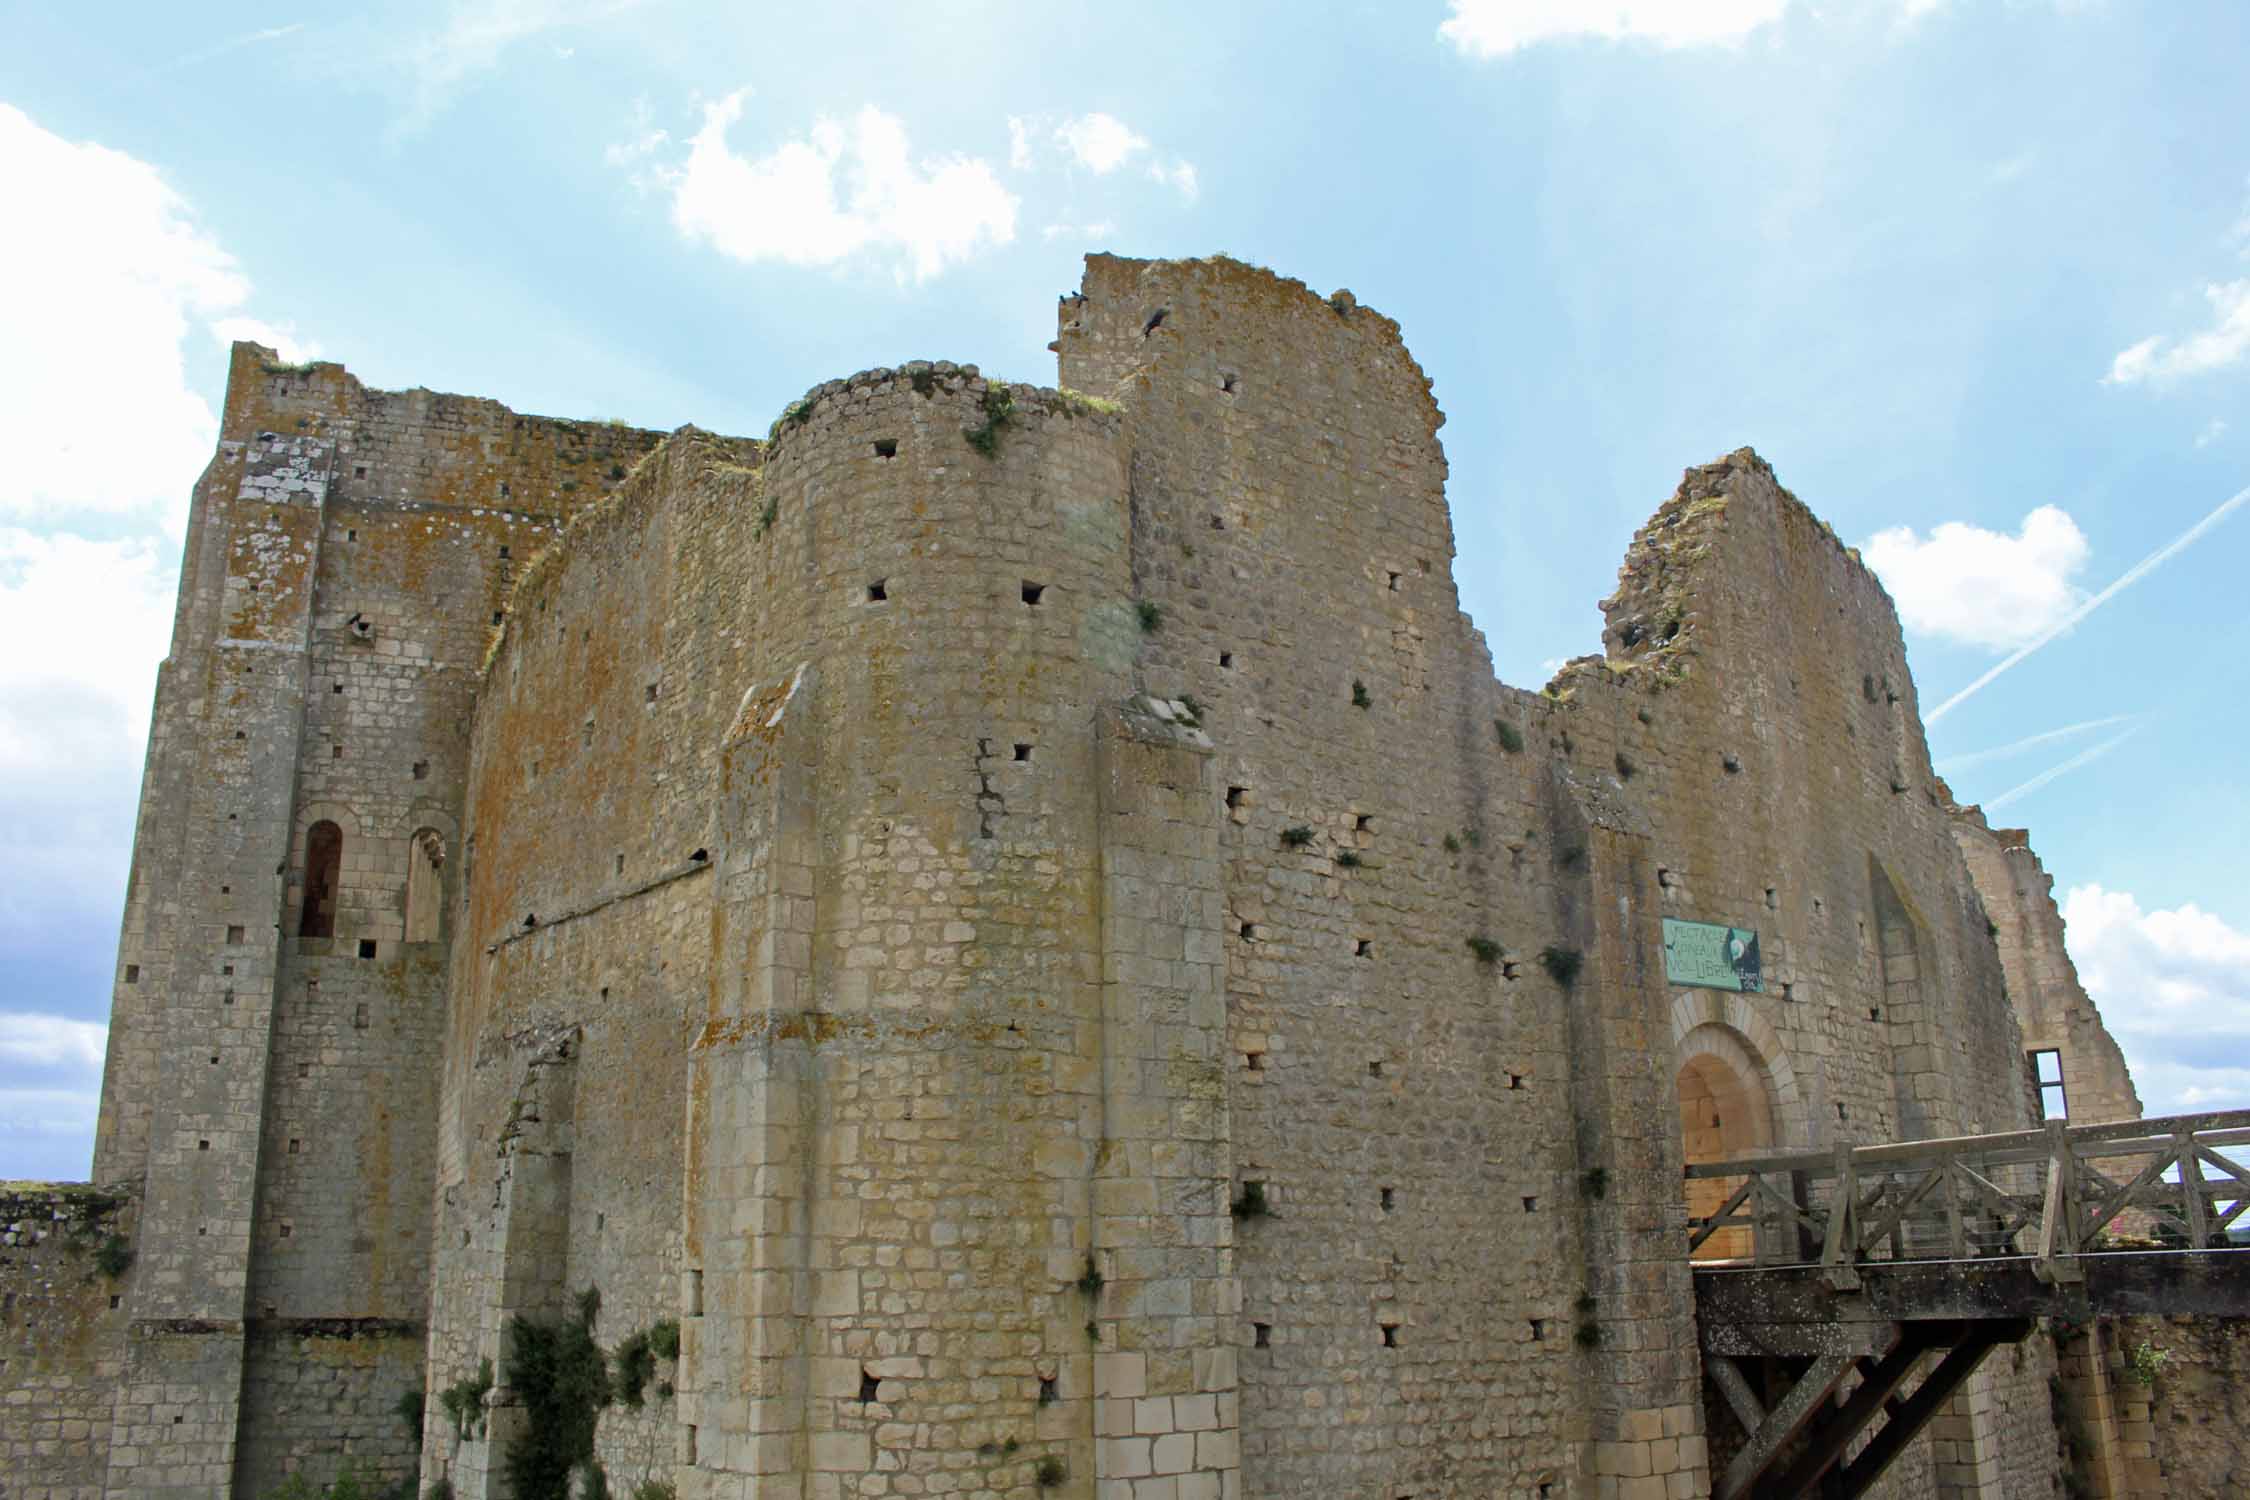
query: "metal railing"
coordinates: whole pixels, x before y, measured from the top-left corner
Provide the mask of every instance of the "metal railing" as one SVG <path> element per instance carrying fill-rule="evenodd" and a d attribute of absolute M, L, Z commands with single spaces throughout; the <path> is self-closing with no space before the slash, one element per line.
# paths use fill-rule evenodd
<path fill-rule="evenodd" d="M 2028 1256 L 2042 1281 L 2080 1280 L 2075 1257 L 2115 1249 L 2223 1248 L 2250 1202 L 2250 1109 L 2076 1127 L 2058 1119 L 2039 1130 L 1760 1156 L 1688 1165 L 1687 1179 L 1733 1185 L 1712 1212 L 1688 1218 L 1690 1255 L 1723 1246 L 1733 1264 L 1827 1266 L 1847 1275 L 1850 1265 L 1895 1260 Z"/>

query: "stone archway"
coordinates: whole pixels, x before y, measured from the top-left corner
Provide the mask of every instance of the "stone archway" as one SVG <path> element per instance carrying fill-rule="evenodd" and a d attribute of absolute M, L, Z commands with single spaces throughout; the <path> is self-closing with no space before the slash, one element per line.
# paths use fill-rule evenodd
<path fill-rule="evenodd" d="M 1704 1022 L 1687 1031 L 1676 1043 L 1676 1079 L 1684 1162 L 1692 1164 L 1723 1160 L 1775 1145 L 1778 1138 L 1772 1072 L 1740 1032 L 1722 1023 Z M 1693 1251 L 1693 1260 L 1709 1261 L 1749 1258 L 1755 1249 L 1754 1228 L 1746 1225 L 1718 1231 Z M 1742 1182 L 1740 1178 L 1699 1178 L 1686 1181 L 1686 1209 L 1691 1218 L 1715 1212 Z"/>

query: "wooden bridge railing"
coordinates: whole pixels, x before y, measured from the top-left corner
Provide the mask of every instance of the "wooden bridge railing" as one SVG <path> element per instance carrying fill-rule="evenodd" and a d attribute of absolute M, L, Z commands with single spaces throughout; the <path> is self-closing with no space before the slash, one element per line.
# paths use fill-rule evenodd
<path fill-rule="evenodd" d="M 2059 1119 L 2038 1130 L 1751 1157 L 1689 1165 L 1687 1178 L 1737 1181 L 1715 1212 L 1688 1219 L 1691 1255 L 1724 1230 L 1747 1228 L 1755 1266 L 1825 1264 L 1847 1279 L 1854 1264 L 1891 1260 L 2029 1256 L 2041 1280 L 2079 1280 L 2075 1257 L 2108 1249 L 2126 1232 L 2169 1249 L 2228 1245 L 2230 1230 L 2250 1207 L 2250 1109 L 2074 1127 Z"/>

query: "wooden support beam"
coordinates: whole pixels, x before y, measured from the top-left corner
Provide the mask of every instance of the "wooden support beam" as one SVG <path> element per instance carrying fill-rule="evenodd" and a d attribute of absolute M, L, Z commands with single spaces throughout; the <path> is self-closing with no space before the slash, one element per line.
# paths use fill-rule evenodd
<path fill-rule="evenodd" d="M 1969 1324 L 1908 1324 L 1894 1347 L 1868 1372 L 1846 1401 L 1816 1427 L 1794 1463 L 1779 1477 L 1760 1489 L 1760 1500 L 1800 1500 L 1819 1489 L 1822 1479 L 1910 1376 L 1914 1366 L 1930 1348 L 1969 1337 Z M 1905 1408 L 1911 1411 L 1912 1397 Z"/>
<path fill-rule="evenodd" d="M 1839 1474 L 1827 1493 L 1839 1500 L 1855 1500 L 1866 1494 L 1887 1467 L 1922 1430 L 1994 1345 L 2020 1340 L 2032 1327 L 2028 1320 L 2009 1323 L 1981 1323 L 1966 1325 L 1965 1332 L 1925 1380 L 1866 1446 Z"/>
<path fill-rule="evenodd" d="M 1854 1364 L 1850 1354 L 1831 1354 L 1817 1357 L 1784 1398 L 1774 1407 L 1731 1462 L 1715 1491 L 1715 1500 L 1742 1500 L 1767 1493 L 1758 1484 L 1783 1450 L 1813 1418 Z"/>
<path fill-rule="evenodd" d="M 1706 1355 L 1705 1369 L 1727 1402 L 1746 1434 L 1754 1436 L 1766 1419 L 1766 1411 L 1735 1359 L 1724 1355 Z"/>

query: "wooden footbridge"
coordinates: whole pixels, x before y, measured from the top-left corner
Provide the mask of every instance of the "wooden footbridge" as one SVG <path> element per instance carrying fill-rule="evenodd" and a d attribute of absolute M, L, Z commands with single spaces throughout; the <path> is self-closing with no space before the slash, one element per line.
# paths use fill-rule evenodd
<path fill-rule="evenodd" d="M 2109 1314 L 2186 1314 L 2250 1318 L 2250 1244 L 2236 1249 L 2232 1232 L 2250 1210 L 2250 1110 L 2078 1127 L 2057 1120 L 2040 1130 L 1691 1164 L 1686 1176 L 1733 1184 L 1715 1212 L 1688 1220 L 1690 1254 L 1725 1247 L 1729 1260 L 1698 1259 L 1694 1275 L 1704 1368 L 1747 1434 L 1714 1489 L 1716 1500 L 1860 1497 L 1995 1346 L 2020 1340 L 2042 1315 L 2080 1321 Z"/>

